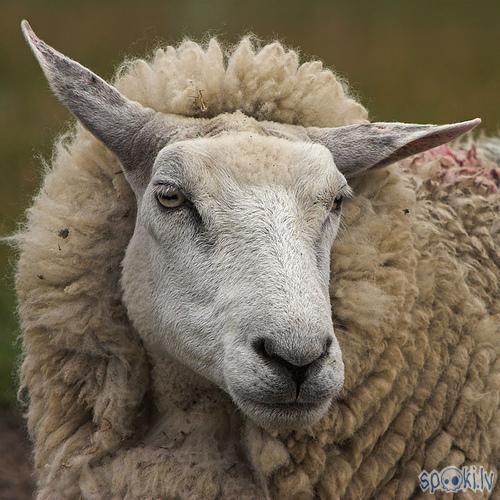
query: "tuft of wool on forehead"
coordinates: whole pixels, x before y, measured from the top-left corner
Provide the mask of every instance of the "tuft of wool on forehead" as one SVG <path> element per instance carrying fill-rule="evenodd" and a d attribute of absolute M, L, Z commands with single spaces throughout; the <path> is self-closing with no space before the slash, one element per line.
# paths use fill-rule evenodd
<path fill-rule="evenodd" d="M 285 49 L 281 43 L 275 42 L 258 49 L 255 42 L 247 36 L 232 48 L 225 51 L 219 42 L 212 38 L 204 46 L 189 40 L 176 47 L 158 48 L 150 60 L 137 59 L 126 62 L 119 69 L 114 85 L 129 98 L 160 112 L 201 117 L 213 117 L 219 114 L 238 110 L 259 120 L 266 120 L 306 126 L 333 127 L 367 122 L 367 110 L 350 95 L 346 84 L 337 77 L 331 70 L 325 69 L 319 60 L 300 64 L 298 55 L 295 51 Z"/>

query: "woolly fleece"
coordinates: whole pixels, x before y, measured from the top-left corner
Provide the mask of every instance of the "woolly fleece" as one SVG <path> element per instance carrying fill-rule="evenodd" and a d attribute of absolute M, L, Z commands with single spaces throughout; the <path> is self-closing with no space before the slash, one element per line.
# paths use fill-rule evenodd
<path fill-rule="evenodd" d="M 272 435 L 243 420 L 227 396 L 217 389 L 190 381 L 190 376 L 173 378 L 168 400 L 158 401 L 149 389 L 156 375 L 121 303 L 120 264 L 134 225 L 134 199 L 114 156 L 78 124 L 57 142 L 53 159 L 19 237 L 17 284 L 24 353 L 21 392 L 28 397 L 27 419 L 34 446 L 39 498 L 264 498 L 398 498 L 419 497 L 418 474 L 423 469 L 474 464 L 496 470 L 499 459 L 500 318 L 498 192 L 486 196 L 460 182 L 448 184 L 436 181 L 439 157 L 405 161 L 402 165 L 379 169 L 351 183 L 356 196 L 345 205 L 345 229 L 332 251 L 331 289 L 333 318 L 347 369 L 343 397 L 314 428 Z M 258 119 L 313 126 L 339 126 L 367 121 L 367 111 L 351 97 L 335 75 L 316 61 L 299 65 L 297 54 L 275 43 L 257 49 L 254 42 L 244 39 L 225 56 L 216 39 L 204 47 L 192 42 L 157 50 L 151 59 L 131 61 L 121 67 L 115 83 L 123 94 L 159 111 L 205 117 L 238 110 Z M 242 443 L 250 462 L 245 459 L 228 435 Z M 156 406 L 167 412 L 162 423 L 154 420 Z"/>

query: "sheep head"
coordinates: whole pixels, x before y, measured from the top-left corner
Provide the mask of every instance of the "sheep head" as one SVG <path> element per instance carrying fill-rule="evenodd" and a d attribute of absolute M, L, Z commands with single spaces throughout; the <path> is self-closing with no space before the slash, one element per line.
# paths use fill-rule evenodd
<path fill-rule="evenodd" d="M 446 142 L 475 127 L 479 120 L 441 126 L 392 123 L 371 123 L 334 128 L 305 127 L 260 121 L 237 112 L 201 119 L 159 113 L 130 100 L 98 76 L 39 40 L 24 20 L 22 29 L 55 94 L 91 132 L 118 156 L 137 201 L 136 225 L 124 259 L 122 281 L 128 314 L 153 358 L 173 359 L 224 389 L 244 413 L 264 427 L 299 426 L 313 422 L 324 415 L 343 387 L 344 364 L 332 323 L 329 293 L 331 247 L 340 225 L 342 200 L 351 194 L 348 178 Z"/>

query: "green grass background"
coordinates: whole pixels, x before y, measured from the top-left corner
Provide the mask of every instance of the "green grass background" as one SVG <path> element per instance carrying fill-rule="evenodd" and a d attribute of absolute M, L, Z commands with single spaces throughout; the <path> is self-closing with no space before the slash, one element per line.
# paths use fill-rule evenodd
<path fill-rule="evenodd" d="M 69 114 L 50 94 L 40 71 L 21 37 L 18 23 L 26 17 L 40 36 L 57 48 L 106 77 L 113 75 L 113 70 L 125 55 L 141 55 L 163 42 L 176 43 L 186 36 L 198 39 L 210 32 L 229 42 L 235 42 L 240 35 L 251 32 L 265 40 L 280 39 L 293 47 L 298 47 L 306 57 L 315 56 L 346 77 L 376 120 L 436 123 L 483 117 L 483 130 L 493 134 L 498 130 L 500 121 L 500 0 L 344 0 L 275 1 L 197 0 L 99 0 L 0 0 L 0 236 L 14 231 L 40 182 L 42 158 L 50 158 L 52 141 L 70 118 Z M 0 245 L 0 404 L 8 405 L 14 402 L 16 360 L 18 352 L 13 285 L 14 253 L 4 245 Z"/>

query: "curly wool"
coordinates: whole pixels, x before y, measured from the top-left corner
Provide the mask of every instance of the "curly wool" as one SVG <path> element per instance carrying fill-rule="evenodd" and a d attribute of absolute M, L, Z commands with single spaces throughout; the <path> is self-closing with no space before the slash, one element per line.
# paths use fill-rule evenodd
<path fill-rule="evenodd" d="M 271 435 L 242 419 L 229 399 L 214 387 L 199 392 L 187 382 L 172 381 L 169 428 L 158 433 L 148 427 L 147 408 L 167 402 L 150 401 L 149 386 L 155 374 L 121 304 L 120 263 L 134 226 L 134 198 L 113 155 L 79 125 L 57 143 L 53 160 L 19 238 L 20 256 L 16 278 L 23 338 L 22 388 L 29 394 L 28 426 L 33 438 L 39 498 L 179 497 L 184 498 L 258 498 L 262 485 L 274 498 L 406 498 L 418 492 L 418 472 L 451 465 L 481 464 L 492 470 L 499 461 L 500 425 L 499 419 L 500 351 L 498 326 L 500 317 L 499 260 L 498 194 L 485 196 L 458 182 L 448 187 L 432 178 L 437 169 L 425 168 L 434 159 L 377 170 L 352 183 L 356 196 L 345 205 L 346 230 L 335 244 L 332 254 L 331 295 L 335 326 L 347 368 L 343 397 L 313 429 Z M 190 41 L 156 52 L 151 60 L 130 61 L 120 71 L 115 84 L 125 95 L 157 110 L 193 116 L 210 116 L 238 109 L 256 118 L 303 125 L 337 126 L 367 121 L 366 109 L 350 97 L 335 75 L 316 62 L 299 65 L 297 55 L 275 42 L 259 50 L 246 38 L 227 57 L 214 39 L 204 48 Z M 227 450 L 223 467 L 201 451 L 199 431 L 202 426 L 209 445 L 236 422 L 258 481 L 250 484 L 242 481 L 247 466 L 234 450 Z"/>
<path fill-rule="evenodd" d="M 244 38 L 229 54 L 226 61 L 221 45 L 212 38 L 204 48 L 193 41 L 186 41 L 177 48 L 158 49 L 149 61 L 135 60 L 125 63 L 119 71 L 115 85 L 126 96 L 160 112 L 191 116 L 212 117 L 225 112 L 240 111 L 259 120 L 266 120 L 306 126 L 339 126 L 367 122 L 367 112 L 364 107 L 348 95 L 346 88 L 333 72 L 324 68 L 320 60 L 300 64 L 297 52 L 285 49 L 277 42 L 265 45 L 258 51 L 250 38 Z"/>

